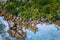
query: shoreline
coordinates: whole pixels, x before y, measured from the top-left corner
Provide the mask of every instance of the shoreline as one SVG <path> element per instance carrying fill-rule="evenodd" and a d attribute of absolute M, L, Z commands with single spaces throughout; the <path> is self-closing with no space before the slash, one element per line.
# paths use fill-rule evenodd
<path fill-rule="evenodd" d="M 39 23 L 37 22 L 37 20 L 34 20 L 29 23 L 28 25 L 28 28 L 25 29 L 28 29 L 35 33 L 37 30 L 35 29 L 37 24 L 43 24 L 46 23 L 48 26 L 49 24 L 54 24 L 54 23 L 57 24 L 58 23 L 58 25 L 60 25 L 59 23 L 60 23 L 60 20 L 59 21 L 58 20 L 53 22 L 48 22 L 47 20 L 46 22 L 41 22 L 39 21 Z M 8 31 L 9 34 L 17 38 L 23 38 L 26 35 L 24 31 L 23 34 L 19 35 L 19 33 L 17 33 L 16 34 L 13 32 L 13 30 L 11 31 L 11 30 Z M 21 26 L 26 27 L 24 26 L 27 22 L 26 23 L 24 22 L 25 24 Z M 56 27 L 59 30 L 60 28 L 58 28 L 58 26 Z M 31 22 L 33 23 L 30 25 Z M 23 35 L 23 37 L 20 36 Z M 21 31 L 23 30 L 21 29 Z M 6 20 L 7 21 L 7 20 Z M 19 21 L 18 21 L 19 22 Z M 32 24 L 33 24 L 33 25 Z M 27 25 L 26 25 L 27 26 Z M 31 25 L 32 25 L 32 26 Z M 15 28 L 14 28 L 15 29 Z M 18 28 L 17 28 L 18 29 Z M 30 29 L 29 29 L 30 28 Z M 16 30 L 15 31 L 16 31 Z M 15 36 L 14 35 L 15 35 Z"/>

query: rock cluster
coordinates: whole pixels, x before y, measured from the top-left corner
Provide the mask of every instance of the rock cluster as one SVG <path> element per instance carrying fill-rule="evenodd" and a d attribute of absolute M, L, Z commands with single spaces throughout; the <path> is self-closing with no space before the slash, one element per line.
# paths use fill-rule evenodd
<path fill-rule="evenodd" d="M 6 21 L 7 19 L 9 26 L 9 28 L 8 33 L 12 36 L 18 38 L 23 38 L 24 37 L 26 33 L 25 34 L 25 29 L 29 29 L 33 31 L 34 32 L 38 29 L 34 26 L 36 26 L 36 22 L 35 21 L 31 21 L 31 20 L 26 22 L 21 19 L 22 18 L 16 17 L 14 14 L 14 16 L 10 13 L 5 10 L 3 10 L 0 14 L 0 16 L 4 16 L 5 18 Z M 23 29 L 24 29 L 24 30 L 23 31 Z"/>

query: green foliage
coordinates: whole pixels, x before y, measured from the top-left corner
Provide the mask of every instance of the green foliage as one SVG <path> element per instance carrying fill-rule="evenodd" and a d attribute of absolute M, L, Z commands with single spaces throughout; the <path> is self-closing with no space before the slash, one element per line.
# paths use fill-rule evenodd
<path fill-rule="evenodd" d="M 48 18 L 46 19 L 51 20 L 52 19 L 52 15 L 50 14 L 49 14 L 45 16 Z"/>
<path fill-rule="evenodd" d="M 45 17 L 49 20 L 54 20 L 52 19 L 56 20 L 58 17 L 59 12 L 58 14 L 57 11 L 58 10 L 60 10 L 60 0 L 56 1 L 58 0 L 23 0 L 25 1 L 21 0 L 20 1 L 18 0 L 12 0 L 14 1 L 10 0 L 4 4 L 2 3 L 0 3 L 0 11 L 2 9 L 6 9 L 11 13 L 20 17 L 25 21 L 29 20 L 31 18 L 35 20 L 37 20 L 41 18 L 41 17 Z"/>

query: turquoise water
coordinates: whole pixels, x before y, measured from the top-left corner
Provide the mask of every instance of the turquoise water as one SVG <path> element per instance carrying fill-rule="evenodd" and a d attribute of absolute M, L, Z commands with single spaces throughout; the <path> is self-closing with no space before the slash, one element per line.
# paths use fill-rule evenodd
<path fill-rule="evenodd" d="M 26 31 L 27 34 L 25 40 L 60 40 L 60 30 L 57 29 L 56 26 L 57 25 L 51 24 L 52 25 L 48 24 L 50 25 L 42 24 L 43 25 L 39 24 L 38 23 L 37 28 L 39 28 L 37 32 L 35 33 L 34 33 L 31 31 L 30 30 Z"/>
<path fill-rule="evenodd" d="M 44 24 L 37 24 L 36 26 L 38 29 L 39 30 L 35 33 L 30 30 L 26 29 L 25 32 L 26 30 L 26 35 L 24 39 L 25 40 L 60 40 L 60 30 L 57 29 L 57 25 L 52 24 L 48 24 L 48 26 L 45 22 Z M 0 33 L 0 40 L 4 40 L 5 37 L 7 37 L 11 40 L 19 40 L 21 39 L 17 39 L 15 38 L 10 36 L 7 32 L 7 31 L 9 28 L 9 26 L 6 20 L 4 20 L 4 17 L 0 17 L 0 24 L 6 25 L 4 27 L 4 29 L 2 29 L 3 30 L 5 30 L 5 34 L 4 31 L 1 35 Z M 1 25 L 0 27 L 2 27 Z M 1 31 L 1 29 L 0 30 Z"/>

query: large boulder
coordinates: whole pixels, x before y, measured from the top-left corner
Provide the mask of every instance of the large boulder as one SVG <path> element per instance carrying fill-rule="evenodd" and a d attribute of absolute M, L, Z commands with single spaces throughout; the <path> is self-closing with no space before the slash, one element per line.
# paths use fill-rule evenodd
<path fill-rule="evenodd" d="M 11 30 L 8 30 L 8 33 L 12 36 L 14 37 L 15 35 L 15 31 Z"/>
<path fill-rule="evenodd" d="M 24 37 L 26 33 L 24 32 L 23 31 L 21 35 L 18 31 L 8 30 L 8 32 L 11 36 L 19 39 L 24 38 Z"/>
<path fill-rule="evenodd" d="M 23 38 L 21 34 L 17 33 L 15 33 L 15 37 L 19 39 L 22 38 Z"/>

